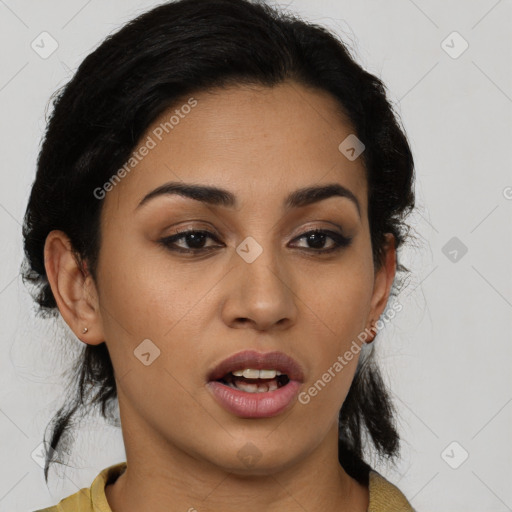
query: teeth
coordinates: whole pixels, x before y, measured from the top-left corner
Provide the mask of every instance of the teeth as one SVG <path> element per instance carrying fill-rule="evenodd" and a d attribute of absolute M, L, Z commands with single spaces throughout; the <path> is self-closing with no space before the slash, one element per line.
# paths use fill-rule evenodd
<path fill-rule="evenodd" d="M 256 369 L 247 369 L 243 370 L 243 377 L 247 379 L 258 379 L 260 374 L 260 371 Z"/>
<path fill-rule="evenodd" d="M 250 393 L 257 393 L 273 391 L 277 390 L 278 388 L 277 382 L 271 381 L 272 382 L 262 384 L 250 383 L 238 382 L 235 384 L 229 384 L 230 386 L 242 391 Z"/>
<path fill-rule="evenodd" d="M 266 370 L 248 369 L 238 370 L 232 372 L 234 376 L 239 377 L 243 377 L 249 379 L 273 379 L 277 376 L 283 375 L 280 371 L 275 370 L 271 370 L 265 369 Z"/>
<path fill-rule="evenodd" d="M 278 389 L 278 387 L 277 382 L 273 381 L 267 385 L 268 387 L 268 391 L 273 391 L 277 389 Z"/>

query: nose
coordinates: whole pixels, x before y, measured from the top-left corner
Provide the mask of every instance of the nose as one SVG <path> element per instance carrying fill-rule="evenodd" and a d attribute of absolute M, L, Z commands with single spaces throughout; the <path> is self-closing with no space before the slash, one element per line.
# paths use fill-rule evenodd
<path fill-rule="evenodd" d="M 237 266 L 229 274 L 225 289 L 225 297 L 222 308 L 222 317 L 227 326 L 238 328 L 250 328 L 260 331 L 288 328 L 295 323 L 297 316 L 297 296 L 294 290 L 295 285 L 293 273 L 286 269 L 284 263 L 278 264 L 276 255 L 269 249 L 264 249 L 258 257 L 252 262 L 246 261 L 235 252 L 233 264 Z"/>

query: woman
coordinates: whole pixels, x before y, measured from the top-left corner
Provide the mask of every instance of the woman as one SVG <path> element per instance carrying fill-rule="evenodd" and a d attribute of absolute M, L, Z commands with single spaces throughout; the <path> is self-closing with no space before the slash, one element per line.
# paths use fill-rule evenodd
<path fill-rule="evenodd" d="M 412 154 L 379 79 L 363 70 L 350 56 L 343 43 L 326 30 L 265 6 L 244 0 L 183 0 L 162 5 L 128 23 L 88 56 L 55 100 L 25 217 L 26 280 L 38 286 L 34 295 L 42 311 L 60 315 L 86 347 L 78 364 L 70 397 L 53 420 L 45 469 L 63 453 L 63 441 L 71 439 L 70 421 L 81 408 L 99 406 L 106 419 L 117 400 L 127 461 L 104 469 L 90 485 L 46 511 L 225 511 L 237 510 L 412 511 L 404 495 L 363 460 L 370 449 L 390 460 L 399 453 L 392 405 L 372 356 L 372 343 L 379 329 L 402 305 L 390 298 L 397 287 L 398 249 L 406 238 L 405 217 L 414 206 Z"/>

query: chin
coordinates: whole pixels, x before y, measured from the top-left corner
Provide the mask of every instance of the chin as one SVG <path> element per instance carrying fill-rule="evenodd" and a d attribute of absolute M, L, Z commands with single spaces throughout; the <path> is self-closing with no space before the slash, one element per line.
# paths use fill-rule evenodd
<path fill-rule="evenodd" d="M 273 446 L 263 440 L 258 449 L 257 443 L 249 440 L 245 440 L 237 443 L 233 442 L 218 454 L 212 454 L 207 461 L 227 472 L 241 476 L 267 476 L 272 474 L 276 474 L 291 467 L 307 454 L 293 452 L 282 445 L 278 446 Z M 239 449 L 233 449 L 235 445 L 241 445 Z"/>

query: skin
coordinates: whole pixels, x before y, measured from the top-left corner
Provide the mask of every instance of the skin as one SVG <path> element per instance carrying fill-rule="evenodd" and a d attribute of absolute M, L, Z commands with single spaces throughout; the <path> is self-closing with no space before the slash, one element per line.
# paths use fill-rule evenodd
<path fill-rule="evenodd" d="M 395 274 L 395 247 L 389 234 L 384 265 L 376 272 L 373 264 L 367 212 L 367 185 L 361 157 L 350 162 L 337 147 L 353 130 L 336 109 L 338 105 L 330 95 L 289 82 L 271 88 L 256 86 L 233 87 L 193 95 L 198 103 L 105 198 L 101 218 L 102 240 L 96 282 L 76 264 L 66 234 L 52 230 L 45 243 L 45 263 L 50 284 L 63 318 L 83 342 L 94 345 L 105 341 L 113 361 L 128 468 L 118 480 L 105 488 L 113 512 L 189 510 L 222 511 L 366 511 L 368 506 L 368 489 L 347 475 L 337 459 L 337 417 L 356 371 L 357 355 L 305 406 L 296 401 L 284 413 L 265 419 L 240 418 L 221 408 L 205 386 L 207 372 L 231 354 L 249 348 L 264 352 L 280 350 L 296 359 L 304 370 L 305 380 L 300 391 L 307 390 L 384 311 Z M 169 181 L 180 181 L 225 187 L 237 196 L 238 209 L 209 205 L 177 195 L 160 196 L 135 209 L 146 193 Z M 360 203 L 362 215 L 348 198 L 336 196 L 285 212 L 282 200 L 295 189 L 337 182 L 352 191 Z M 161 238 L 175 234 L 178 228 L 212 230 L 221 242 L 207 237 L 203 245 L 218 247 L 202 256 L 179 254 L 158 243 Z M 353 237 L 350 245 L 324 256 L 315 251 L 335 245 L 331 238 L 315 246 L 300 236 L 315 228 L 328 229 Z M 253 263 L 245 262 L 235 248 L 250 235 L 264 250 Z M 161 354 L 147 367 L 133 353 L 143 339 L 151 339 Z M 261 457 L 249 468 L 237 454 L 250 441 Z M 154 122 L 148 133 L 171 115 L 176 106 Z M 186 238 L 175 243 L 187 249 Z"/>

